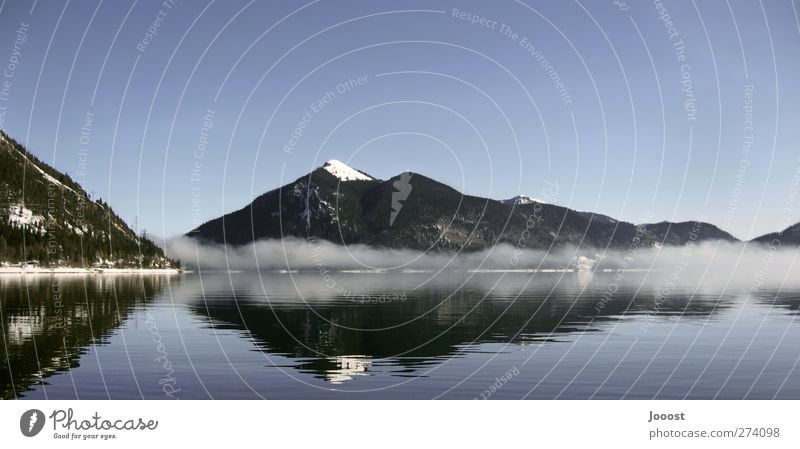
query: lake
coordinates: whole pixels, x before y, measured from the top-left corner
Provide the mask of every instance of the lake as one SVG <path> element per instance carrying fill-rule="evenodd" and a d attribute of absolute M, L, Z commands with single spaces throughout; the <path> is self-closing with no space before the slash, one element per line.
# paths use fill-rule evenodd
<path fill-rule="evenodd" d="M 3 343 L 0 349 L 0 397 L 28 399 L 292 399 L 300 398 L 539 399 L 800 399 L 800 325 L 797 321 L 800 290 L 762 286 L 755 292 L 745 287 L 709 287 L 689 283 L 668 288 L 657 273 L 439 273 L 335 273 L 328 279 L 316 273 L 214 273 L 171 275 L 0 276 L 0 319 Z"/>

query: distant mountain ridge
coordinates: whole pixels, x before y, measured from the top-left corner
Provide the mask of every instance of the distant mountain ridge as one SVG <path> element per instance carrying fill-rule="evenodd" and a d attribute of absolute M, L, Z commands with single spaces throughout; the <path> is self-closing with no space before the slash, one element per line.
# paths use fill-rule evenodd
<path fill-rule="evenodd" d="M 781 231 L 766 234 L 753 239 L 753 241 L 761 244 L 777 246 L 800 246 L 800 223 L 797 223 Z"/>
<path fill-rule="evenodd" d="M 636 225 L 599 214 L 577 211 L 524 196 L 499 201 L 462 194 L 451 187 L 418 173 L 407 173 L 384 180 L 377 179 L 337 161 L 329 161 L 310 173 L 283 186 L 260 195 L 248 206 L 209 221 L 189 232 L 187 236 L 211 243 L 241 245 L 262 239 L 279 239 L 285 237 L 318 238 L 341 244 L 362 244 L 395 249 L 476 251 L 503 243 L 531 249 L 546 249 L 566 244 L 597 248 L 657 247 L 663 245 L 684 245 L 690 242 L 716 241 L 737 242 L 735 237 L 711 224 L 699 222 L 665 222 Z M 398 188 L 407 182 L 407 197 L 401 202 L 397 201 Z"/>
<path fill-rule="evenodd" d="M 90 266 L 158 268 L 171 266 L 175 264 L 164 256 L 163 250 L 145 236 L 139 236 L 102 200 L 93 201 L 78 183 L 37 158 L 0 129 L 0 263 L 37 263 L 44 266 Z"/>

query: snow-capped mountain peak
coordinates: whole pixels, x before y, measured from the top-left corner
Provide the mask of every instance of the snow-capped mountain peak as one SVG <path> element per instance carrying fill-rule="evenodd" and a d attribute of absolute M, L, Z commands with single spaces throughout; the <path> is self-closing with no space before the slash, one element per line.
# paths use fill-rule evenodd
<path fill-rule="evenodd" d="M 521 205 L 537 203 L 542 204 L 547 204 L 547 203 L 539 199 L 523 195 L 519 195 L 509 199 L 503 200 L 501 201 L 505 204 L 514 205 Z"/>
<path fill-rule="evenodd" d="M 321 167 L 342 181 L 366 181 L 373 180 L 376 179 L 359 171 L 338 160 L 333 159 L 325 162 Z"/>

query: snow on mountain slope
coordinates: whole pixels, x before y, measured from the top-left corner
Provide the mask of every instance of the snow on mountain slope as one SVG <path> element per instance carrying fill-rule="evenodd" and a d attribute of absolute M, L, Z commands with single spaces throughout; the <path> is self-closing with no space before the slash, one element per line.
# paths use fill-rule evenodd
<path fill-rule="evenodd" d="M 509 199 L 503 200 L 501 201 L 505 204 L 512 205 L 521 205 L 537 203 L 542 204 L 547 204 L 546 202 L 539 199 L 526 196 L 522 195 L 519 195 Z"/>
<path fill-rule="evenodd" d="M 27 162 L 29 166 L 33 167 L 38 173 L 42 175 L 44 179 L 53 184 L 77 194 L 73 189 L 65 185 L 61 182 L 46 172 L 37 165 L 32 161 L 21 151 L 17 148 L 14 148 Z M 9 141 L 6 137 L 4 132 L 0 131 L 0 142 L 9 143 Z"/>
<path fill-rule="evenodd" d="M 22 205 L 10 205 L 7 210 L 8 214 L 8 223 L 13 226 L 21 228 L 30 226 L 33 227 L 37 227 L 45 221 L 43 216 L 34 214 L 34 212 L 26 208 Z"/>
<path fill-rule="evenodd" d="M 375 179 L 351 167 L 340 161 L 331 159 L 325 162 L 321 167 L 342 181 L 369 181 Z"/>

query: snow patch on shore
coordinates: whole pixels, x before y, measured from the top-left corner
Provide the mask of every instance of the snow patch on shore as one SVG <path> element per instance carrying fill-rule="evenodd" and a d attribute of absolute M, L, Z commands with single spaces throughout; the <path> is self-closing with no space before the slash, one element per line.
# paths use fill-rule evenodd
<path fill-rule="evenodd" d="M 181 270 L 173 268 L 92 268 L 70 267 L 60 267 L 50 268 L 26 265 L 20 266 L 8 266 L 0 267 L 0 275 L 7 274 L 41 274 L 45 275 L 58 274 L 100 274 L 104 275 L 109 274 L 180 274 Z"/>

